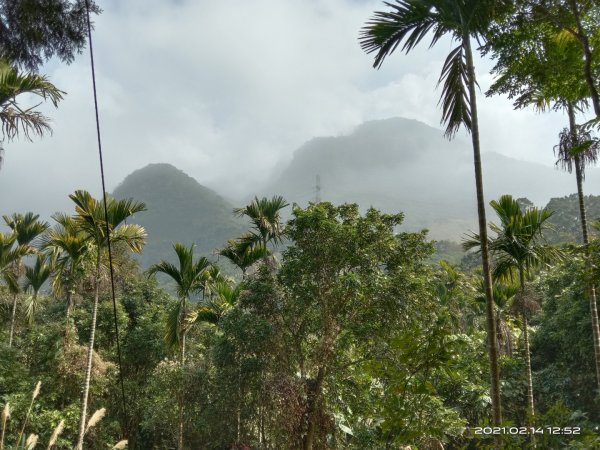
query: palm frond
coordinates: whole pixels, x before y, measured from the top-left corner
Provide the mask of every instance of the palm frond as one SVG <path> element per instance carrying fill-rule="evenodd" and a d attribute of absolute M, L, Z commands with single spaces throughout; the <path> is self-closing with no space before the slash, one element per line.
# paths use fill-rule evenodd
<path fill-rule="evenodd" d="M 255 236 L 254 242 L 264 244 L 270 240 L 276 244 L 282 241 L 284 234 L 283 226 L 281 216 L 281 210 L 289 205 L 282 196 L 274 196 L 270 199 L 264 197 L 260 199 L 257 197 L 249 204 L 241 208 L 236 208 L 233 210 L 234 214 L 240 217 L 247 216 L 252 224 L 253 229 L 251 234 Z"/>
<path fill-rule="evenodd" d="M 26 298 L 25 303 L 25 311 L 26 317 L 29 323 L 33 325 L 35 318 L 36 314 L 39 310 L 41 306 L 41 298 L 36 295 L 31 295 Z"/>
<path fill-rule="evenodd" d="M 44 221 L 39 221 L 39 215 L 29 212 L 24 214 L 14 213 L 10 216 L 4 215 L 3 218 L 6 223 L 16 235 L 17 242 L 21 245 L 28 245 L 32 244 L 34 240 L 50 227 L 49 223 Z"/>
<path fill-rule="evenodd" d="M 119 242 L 123 242 L 129 250 L 135 253 L 140 253 L 142 250 L 146 242 L 147 234 L 145 230 L 142 226 L 135 224 L 123 224 L 111 233 L 111 242 L 117 243 Z"/>
<path fill-rule="evenodd" d="M 33 107 L 24 109 L 20 107 L 16 101 L 16 97 L 23 94 L 30 94 L 40 97 L 43 101 L 50 100 L 55 107 L 63 97 L 64 93 L 58 89 L 44 76 L 36 74 L 23 74 L 10 66 L 5 60 L 0 62 L 0 120 L 4 136 L 10 140 L 16 138 L 21 131 L 27 139 L 31 140 L 31 134 L 42 136 L 46 132 L 51 132 L 48 118 L 34 109 L 37 105 Z"/>
<path fill-rule="evenodd" d="M 34 266 L 25 266 L 24 280 L 23 285 L 23 291 L 26 292 L 31 291 L 36 295 L 44 284 L 49 278 L 52 272 L 52 266 L 46 263 L 46 257 L 43 255 L 38 255 Z"/>
<path fill-rule="evenodd" d="M 218 306 L 214 305 L 205 305 L 200 307 L 197 311 L 197 321 L 213 324 L 213 325 L 218 323 L 223 312 L 219 310 Z"/>
<path fill-rule="evenodd" d="M 446 125 L 445 135 L 449 138 L 453 137 L 462 124 L 470 131 L 472 128 L 472 121 L 467 88 L 468 84 L 468 73 L 464 47 L 462 43 L 453 50 L 448 55 L 443 66 L 438 85 L 443 82 L 443 87 L 439 102 L 442 107 L 442 118 L 441 122 Z"/>
<path fill-rule="evenodd" d="M 561 251 L 545 243 L 543 239 L 543 232 L 548 226 L 548 221 L 554 212 L 544 209 L 540 209 L 533 207 L 523 211 L 517 201 L 511 195 L 503 195 L 499 200 L 490 202 L 500 220 L 501 225 L 491 224 L 490 227 L 497 235 L 489 241 L 490 252 L 493 256 L 493 279 L 505 279 L 514 280 L 515 271 L 526 271 L 556 262 L 563 258 Z"/>
<path fill-rule="evenodd" d="M 195 263 L 193 254 L 194 248 L 193 243 L 189 248 L 178 242 L 173 245 L 178 261 L 179 267 L 165 261 L 163 261 L 150 267 L 147 272 L 150 275 L 160 272 L 170 276 L 175 282 L 177 286 L 177 290 L 179 298 L 187 298 L 192 294 L 205 288 L 206 277 L 205 273 L 212 265 L 206 257 L 200 257 Z"/>
<path fill-rule="evenodd" d="M 579 168 L 583 179 L 585 179 L 585 168 L 590 165 L 596 165 L 600 152 L 600 142 L 597 138 L 592 138 L 591 133 L 580 126 L 573 134 L 567 127 L 561 131 L 559 135 L 559 143 L 554 148 L 554 153 L 557 158 L 556 166 L 571 173 L 575 167 L 575 164 L 579 164 Z"/>
<path fill-rule="evenodd" d="M 161 262 L 153 265 L 145 272 L 149 275 L 154 275 L 157 273 L 162 273 L 167 275 L 173 279 L 178 284 L 182 283 L 181 274 L 180 270 L 172 264 L 166 261 L 161 261 Z"/>
<path fill-rule="evenodd" d="M 392 53 L 401 45 L 403 51 L 409 52 L 416 47 L 429 32 L 433 30 L 433 38 L 430 46 L 434 45 L 437 40 L 447 31 L 439 22 L 436 12 L 429 2 L 410 0 L 397 0 L 393 2 L 384 2 L 392 11 L 376 11 L 372 17 L 361 30 L 359 37 L 361 48 L 368 53 L 376 52 L 373 67 L 380 68 L 386 57 Z"/>
<path fill-rule="evenodd" d="M 116 228 L 123 222 L 130 217 L 139 212 L 146 211 L 146 204 L 142 202 L 137 202 L 130 198 L 129 199 L 117 200 L 111 197 L 107 197 L 108 221 L 111 227 Z"/>
<path fill-rule="evenodd" d="M 170 308 L 168 314 L 166 318 L 165 327 L 165 334 L 164 338 L 166 345 L 170 348 L 174 348 L 179 345 L 180 339 L 180 327 L 181 305 L 178 301 Z"/>
<path fill-rule="evenodd" d="M 481 252 L 481 239 L 479 234 L 474 232 L 470 232 L 470 233 L 465 235 L 465 236 L 462 240 L 462 246 L 463 250 L 468 251 L 476 248 L 476 252 Z"/>
<path fill-rule="evenodd" d="M 22 110 L 12 107 L 6 107 L 0 111 L 0 121 L 2 125 L 2 130 L 3 134 L 8 140 L 12 140 L 19 136 L 20 132 L 28 141 L 32 141 L 32 135 L 42 136 L 46 133 L 52 132 L 49 122 L 49 118 L 43 115 L 41 112 L 32 110 Z"/>

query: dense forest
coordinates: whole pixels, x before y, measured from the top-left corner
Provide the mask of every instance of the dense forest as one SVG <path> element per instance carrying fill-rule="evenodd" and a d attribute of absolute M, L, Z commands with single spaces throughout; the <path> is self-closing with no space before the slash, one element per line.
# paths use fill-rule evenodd
<path fill-rule="evenodd" d="M 363 24 L 357 40 L 378 69 L 398 49 L 409 53 L 422 44 L 436 45 L 447 36 L 454 43 L 440 73 L 442 122 L 448 139 L 464 127 L 471 139 L 477 230 L 463 230 L 461 243 L 430 240 L 427 231 L 407 231 L 404 211 L 386 212 L 351 202 L 314 201 L 303 207 L 279 195 L 258 196 L 234 209 L 187 177 L 159 179 L 163 193 L 195 192 L 193 201 L 158 201 L 145 177 L 98 199 L 82 188 L 69 195 L 72 207 L 46 221 L 27 207 L 2 217 L 7 229 L 0 234 L 0 450 L 63 449 L 305 449 L 600 449 L 600 335 L 596 288 L 600 275 L 600 200 L 584 192 L 586 168 L 596 164 L 600 150 L 599 42 L 600 2 L 589 0 L 391 0 Z M 89 15 L 102 13 L 94 2 L 83 0 L 0 1 L 0 121 L 5 145 L 19 138 L 43 137 L 51 131 L 48 119 L 35 107 L 22 107 L 23 93 L 58 106 L 65 93 L 37 72 L 51 56 L 69 64 L 93 34 Z M 485 95 L 507 95 L 518 108 L 564 111 L 566 128 L 554 132 L 557 166 L 573 175 L 573 196 L 553 199 L 541 209 L 520 194 L 487 197 L 482 156 L 478 115 L 478 83 L 473 59 L 476 52 L 494 61 L 494 82 Z M 357 167 L 370 157 L 368 141 L 362 152 L 352 149 Z M 153 217 L 153 236 L 139 221 Z M 173 169 L 155 166 L 151 179 Z M 172 232 L 177 236 L 170 243 L 160 237 Z M 330 159 L 338 158 L 340 139 Z"/>

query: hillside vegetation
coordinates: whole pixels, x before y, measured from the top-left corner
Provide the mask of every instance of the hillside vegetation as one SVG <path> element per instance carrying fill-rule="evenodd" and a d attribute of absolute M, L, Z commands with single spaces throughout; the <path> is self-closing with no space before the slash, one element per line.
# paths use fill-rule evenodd
<path fill-rule="evenodd" d="M 241 233 L 244 229 L 243 222 L 232 216 L 233 205 L 213 191 L 203 186 L 182 171 L 169 164 L 151 164 L 127 176 L 112 193 L 117 198 L 135 198 L 147 204 L 147 211 L 135 215 L 135 221 L 144 227 L 149 235 L 144 252 L 138 257 L 142 269 L 161 259 L 170 259 L 173 242 L 181 242 L 187 245 L 195 243 L 199 252 L 210 254 L 216 249 L 223 246 L 228 239 Z"/>

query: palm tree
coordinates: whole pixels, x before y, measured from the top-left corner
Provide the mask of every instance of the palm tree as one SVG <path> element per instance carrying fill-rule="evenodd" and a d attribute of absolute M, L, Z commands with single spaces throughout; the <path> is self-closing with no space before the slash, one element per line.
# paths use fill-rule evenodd
<path fill-rule="evenodd" d="M 575 169 L 583 244 L 586 250 L 586 255 L 588 270 L 592 269 L 592 264 L 589 258 L 589 235 L 586 210 L 583 191 L 583 182 L 585 178 L 585 166 L 597 164 L 600 148 L 600 141 L 592 139 L 590 133 L 577 126 L 575 119 L 575 105 L 571 102 L 567 102 L 567 109 L 569 120 L 569 128 L 562 131 L 559 136 L 559 143 L 554 149 L 557 160 L 557 165 L 571 173 Z M 598 316 L 596 288 L 594 283 L 590 283 L 590 311 L 592 322 L 594 345 L 597 388 L 600 389 L 600 325 Z"/>
<path fill-rule="evenodd" d="M 19 291 L 18 278 L 18 273 L 16 273 L 15 268 L 19 264 L 22 257 L 29 253 L 29 248 L 19 245 L 15 247 L 16 239 L 16 234 L 14 233 L 0 233 L 0 275 L 8 288 L 9 292 L 14 294 L 11 320 L 11 324 L 9 338 L 9 347 L 12 346 L 12 342 L 14 330 L 14 325 L 16 318 L 16 295 Z"/>
<path fill-rule="evenodd" d="M 518 303 L 516 308 L 520 313 L 522 318 L 527 376 L 527 398 L 528 412 L 532 420 L 535 414 L 528 330 L 528 315 L 533 309 L 530 297 L 526 291 L 525 276 L 532 270 L 560 258 L 560 252 L 542 241 L 542 233 L 547 224 L 548 219 L 552 216 L 552 212 L 545 209 L 529 208 L 523 212 L 517 201 L 509 195 L 503 195 L 498 201 L 494 200 L 490 204 L 497 214 L 500 220 L 500 226 L 493 223 L 489 226 L 496 236 L 489 241 L 489 247 L 494 259 L 494 266 L 493 275 L 494 279 L 512 279 L 514 272 L 518 274 L 520 290 L 516 297 Z M 482 248 L 480 235 L 472 233 L 463 245 L 466 250 L 474 248 L 478 249 Z"/>
<path fill-rule="evenodd" d="M 99 201 L 93 198 L 88 191 L 78 190 L 69 196 L 75 204 L 75 215 L 73 219 L 76 226 L 95 250 L 94 301 L 92 311 L 92 317 L 85 378 L 82 401 L 78 439 L 75 450 L 83 450 L 89 391 L 90 386 L 99 294 L 101 266 L 102 256 L 112 243 L 121 243 L 132 252 L 140 253 L 147 237 L 144 228 L 135 224 L 125 224 L 125 220 L 134 214 L 145 210 L 145 204 L 131 200 L 117 200 L 106 196 L 105 201 Z"/>
<path fill-rule="evenodd" d="M 457 45 L 448 55 L 443 66 L 439 81 L 443 86 L 440 102 L 442 106 L 442 121 L 446 126 L 446 136 L 451 138 L 462 125 L 471 133 L 474 160 L 479 232 L 483 239 L 481 251 L 486 301 L 486 316 L 491 382 L 491 394 L 493 410 L 493 424 L 498 426 L 501 422 L 501 410 L 498 361 L 491 273 L 487 236 L 485 205 L 481 163 L 476 92 L 476 81 L 471 44 L 471 38 L 480 39 L 489 27 L 502 0 L 396 0 L 385 3 L 392 11 L 377 12 L 361 31 L 360 39 L 361 47 L 368 53 L 376 52 L 374 67 L 379 68 L 385 59 L 401 45 L 402 50 L 410 52 L 427 36 L 433 37 L 430 46 L 435 45 L 443 35 L 450 35 Z"/>
<path fill-rule="evenodd" d="M 281 210 L 289 205 L 282 196 L 274 196 L 270 199 L 264 197 L 260 199 L 257 197 L 249 204 L 242 208 L 235 208 L 233 213 L 240 217 L 245 216 L 249 218 L 252 225 L 252 229 L 250 233 L 242 238 L 250 242 L 254 245 L 261 245 L 266 249 L 270 241 L 276 244 L 280 243 L 283 239 L 284 233 L 281 215 Z"/>
<path fill-rule="evenodd" d="M 16 234 L 17 241 L 19 245 L 26 245 L 31 246 L 34 240 L 50 227 L 46 221 L 39 221 L 39 215 L 31 212 L 25 213 L 27 214 L 14 213 L 10 216 L 4 215 L 3 218 L 6 223 Z"/>
<path fill-rule="evenodd" d="M 33 323 L 36 310 L 39 309 L 38 298 L 38 294 L 44 283 L 49 279 L 52 272 L 52 265 L 46 262 L 46 256 L 38 253 L 34 266 L 26 266 L 24 274 L 23 292 L 29 292 L 32 294 L 28 299 L 26 309 L 26 314 L 30 323 Z"/>
<path fill-rule="evenodd" d="M 510 327 L 505 318 L 506 312 L 519 291 L 519 288 L 512 283 L 506 283 L 494 282 L 493 288 L 495 305 L 496 305 L 496 324 L 498 347 L 499 353 L 502 354 L 503 352 L 512 357 L 512 352 L 513 348 L 511 327 Z"/>
<path fill-rule="evenodd" d="M 245 279 L 247 274 L 247 270 L 260 260 L 265 258 L 270 255 L 270 252 L 262 243 L 253 245 L 254 235 L 249 233 L 238 239 L 233 240 L 229 240 L 224 248 L 217 251 L 217 254 L 226 258 L 242 271 L 242 279 Z"/>
<path fill-rule="evenodd" d="M 83 274 L 81 263 L 90 250 L 87 237 L 78 227 L 74 218 L 65 214 L 60 213 L 52 216 L 57 223 L 54 228 L 48 231 L 42 238 L 42 248 L 51 255 L 52 264 L 54 268 L 52 286 L 55 297 L 66 296 L 66 319 L 65 338 L 68 343 L 70 327 L 70 317 L 73 306 L 73 297 L 77 283 Z"/>
<path fill-rule="evenodd" d="M 48 229 L 49 224 L 46 222 L 39 221 L 39 215 L 29 212 L 25 214 L 14 213 L 10 216 L 2 216 L 6 223 L 11 229 L 15 236 L 17 246 L 21 249 L 17 251 L 23 256 L 36 253 L 36 248 L 32 245 L 35 239 Z M 11 347 L 13 341 L 16 318 L 17 302 L 20 291 L 19 283 L 9 286 L 9 289 L 13 295 L 13 301 L 9 339 L 9 347 Z M 18 280 L 23 273 L 23 265 L 20 258 L 14 260 L 11 266 L 15 280 Z"/>
<path fill-rule="evenodd" d="M 497 62 L 493 70 L 498 76 L 487 94 L 504 93 L 514 100 L 515 109 L 532 105 L 540 111 L 547 110 L 554 103 L 553 108 L 566 110 L 570 126 L 560 133 L 560 142 L 554 149 L 558 158 L 557 165 L 571 173 L 575 167 L 583 241 L 586 249 L 589 243 L 587 220 L 582 185 L 585 175 L 585 165 L 596 164 L 599 150 L 598 142 L 594 141 L 584 127 L 577 126 L 575 119 L 575 111 L 584 111 L 588 106 L 588 97 L 592 94 L 592 102 L 597 116 L 600 112 L 600 104 L 593 97 L 594 89 L 589 77 L 581 78 L 581 73 L 589 70 L 589 62 L 580 45 L 584 35 L 577 36 L 577 32 L 562 32 L 548 27 L 542 22 L 526 22 L 527 29 L 523 30 L 520 26 L 492 30 L 489 45 Z M 590 282 L 588 287 L 593 335 L 597 388 L 600 389 L 600 325 L 598 317 L 596 292 L 595 285 Z M 578 6 L 573 2 L 569 2 L 571 13 L 576 12 Z M 586 254 L 588 271 L 592 271 L 592 264 Z M 558 28 L 562 28 L 566 25 L 562 23 Z M 506 34 L 511 34 L 507 40 Z"/>
<path fill-rule="evenodd" d="M 199 310 L 187 310 L 191 295 L 198 292 L 204 292 L 206 285 L 207 273 L 213 265 L 205 257 L 201 257 L 194 261 L 194 244 L 188 248 L 180 243 L 175 243 L 173 246 L 178 259 L 179 268 L 165 260 L 151 266 L 148 270 L 149 275 L 160 273 L 166 274 L 175 281 L 179 302 L 172 310 L 168 319 L 166 338 L 167 344 L 171 346 L 178 345 L 180 353 L 180 362 L 182 373 L 185 363 L 185 344 L 186 334 L 198 318 Z M 184 395 L 182 386 L 179 396 L 178 450 L 183 450 L 184 412 Z"/>
<path fill-rule="evenodd" d="M 4 138 L 11 140 L 19 136 L 21 132 L 31 141 L 31 134 L 42 136 L 46 132 L 51 132 L 48 118 L 35 109 L 38 105 L 28 108 L 21 108 L 17 102 L 17 97 L 23 94 L 32 94 L 44 100 L 50 100 L 56 108 L 64 93 L 57 88 L 44 76 L 37 74 L 22 74 L 5 60 L 0 60 L 0 121 Z"/>
<path fill-rule="evenodd" d="M 232 286 L 228 280 L 220 280 L 213 284 L 213 290 L 216 298 L 212 298 L 199 309 L 197 321 L 218 325 L 222 317 L 237 304 L 243 285 L 239 284 Z M 236 443 L 239 444 L 241 440 L 242 430 L 241 412 L 243 403 L 242 386 L 242 363 L 236 351 L 237 367 L 237 383 L 236 422 L 237 436 Z"/>

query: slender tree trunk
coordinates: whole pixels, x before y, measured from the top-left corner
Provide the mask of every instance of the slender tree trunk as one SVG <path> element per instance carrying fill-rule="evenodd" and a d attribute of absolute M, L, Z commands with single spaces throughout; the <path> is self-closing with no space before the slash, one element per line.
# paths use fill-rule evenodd
<path fill-rule="evenodd" d="M 500 310 L 499 307 L 496 311 L 496 329 L 497 343 L 498 353 L 502 355 L 503 339 L 503 338 L 501 330 L 501 323 Z"/>
<path fill-rule="evenodd" d="M 87 414 L 89 391 L 90 387 L 93 358 L 94 345 L 99 297 L 100 271 L 100 250 L 98 250 L 96 266 L 94 303 L 92 313 L 92 320 L 90 334 L 90 339 L 88 348 L 86 372 L 82 400 L 78 438 L 75 450 L 83 450 L 83 443 L 84 439 Z"/>
<path fill-rule="evenodd" d="M 525 350 L 526 361 L 527 383 L 527 395 L 528 413 L 530 417 L 531 422 L 533 422 L 535 415 L 534 403 L 533 390 L 532 373 L 530 353 L 529 339 L 528 334 L 528 321 L 525 313 L 522 314 L 523 326 L 523 334 Z"/>
<path fill-rule="evenodd" d="M 486 302 L 486 316 L 488 343 L 487 342 L 490 364 L 491 388 L 491 394 L 493 414 L 493 426 L 499 426 L 502 422 L 497 344 L 492 285 L 487 232 L 487 221 L 486 217 L 480 149 L 475 82 L 475 74 L 469 34 L 464 34 L 463 39 L 463 44 L 465 48 L 468 76 L 469 102 L 472 122 L 471 133 L 474 158 L 478 216 L 484 283 Z"/>
<path fill-rule="evenodd" d="M 11 318 L 11 322 L 9 338 L 8 347 L 11 348 L 12 346 L 13 339 L 15 326 L 16 318 L 16 314 L 17 304 L 18 294 L 16 293 L 14 294 L 13 295 L 13 301 Z"/>
<path fill-rule="evenodd" d="M 66 314 L 65 335 L 65 342 L 68 342 L 70 337 L 70 319 L 72 307 L 72 294 L 70 288 L 67 292 L 66 301 L 67 305 Z"/>
<path fill-rule="evenodd" d="M 575 164 L 577 187 L 580 214 L 583 243 L 586 249 L 586 263 L 588 270 L 592 269 L 587 247 L 589 243 L 589 237 L 587 223 L 587 218 L 582 184 L 583 182 L 583 172 L 584 168 L 579 154 L 574 157 Z M 590 311 L 592 322 L 594 351 L 595 357 L 595 364 L 597 385 L 597 389 L 600 389 L 600 327 L 597 306 L 597 301 L 595 285 L 593 283 L 589 286 L 590 304 Z M 570 130 L 572 141 L 574 146 L 577 141 L 577 133 L 575 119 L 574 107 L 569 103 L 568 108 Z"/>
<path fill-rule="evenodd" d="M 177 450 L 183 450 L 184 423 L 184 398 L 183 385 L 180 389 L 178 403 L 179 403 L 178 408 L 178 439 Z M 183 384 L 183 374 L 184 370 L 182 366 L 182 386 Z"/>
<path fill-rule="evenodd" d="M 184 379 L 185 375 L 185 355 L 186 335 L 186 331 L 184 328 L 184 323 L 186 315 L 186 300 L 183 298 L 183 304 L 181 321 L 182 333 L 181 340 L 180 355 L 181 377 L 181 384 L 179 389 L 178 410 L 178 439 L 177 450 L 184 450 L 184 429 L 185 389 L 185 383 Z"/>
<path fill-rule="evenodd" d="M 241 365 L 241 361 L 238 361 L 237 374 L 238 375 L 237 380 L 237 391 L 238 399 L 236 412 L 237 426 L 237 434 L 236 441 L 238 445 L 241 441 L 241 410 L 242 398 Z M 259 438 L 260 441 L 260 435 Z"/>
<path fill-rule="evenodd" d="M 577 35 L 581 44 L 584 58 L 584 77 L 588 86 L 589 93 L 596 116 L 600 118 L 600 97 L 595 83 L 592 69 L 593 63 L 593 57 L 588 37 L 586 31 L 583 27 L 581 20 L 581 13 L 579 10 L 576 0 L 569 0 L 569 5 L 577 26 Z"/>
<path fill-rule="evenodd" d="M 528 413 L 532 424 L 535 416 L 534 402 L 533 389 L 532 374 L 529 342 L 528 329 L 528 320 L 525 311 L 522 311 L 523 331 L 523 335 L 525 351 L 526 361 L 527 387 L 527 397 Z M 525 284 L 524 271 L 522 267 L 518 267 L 522 301 L 524 300 L 525 288 Z"/>

